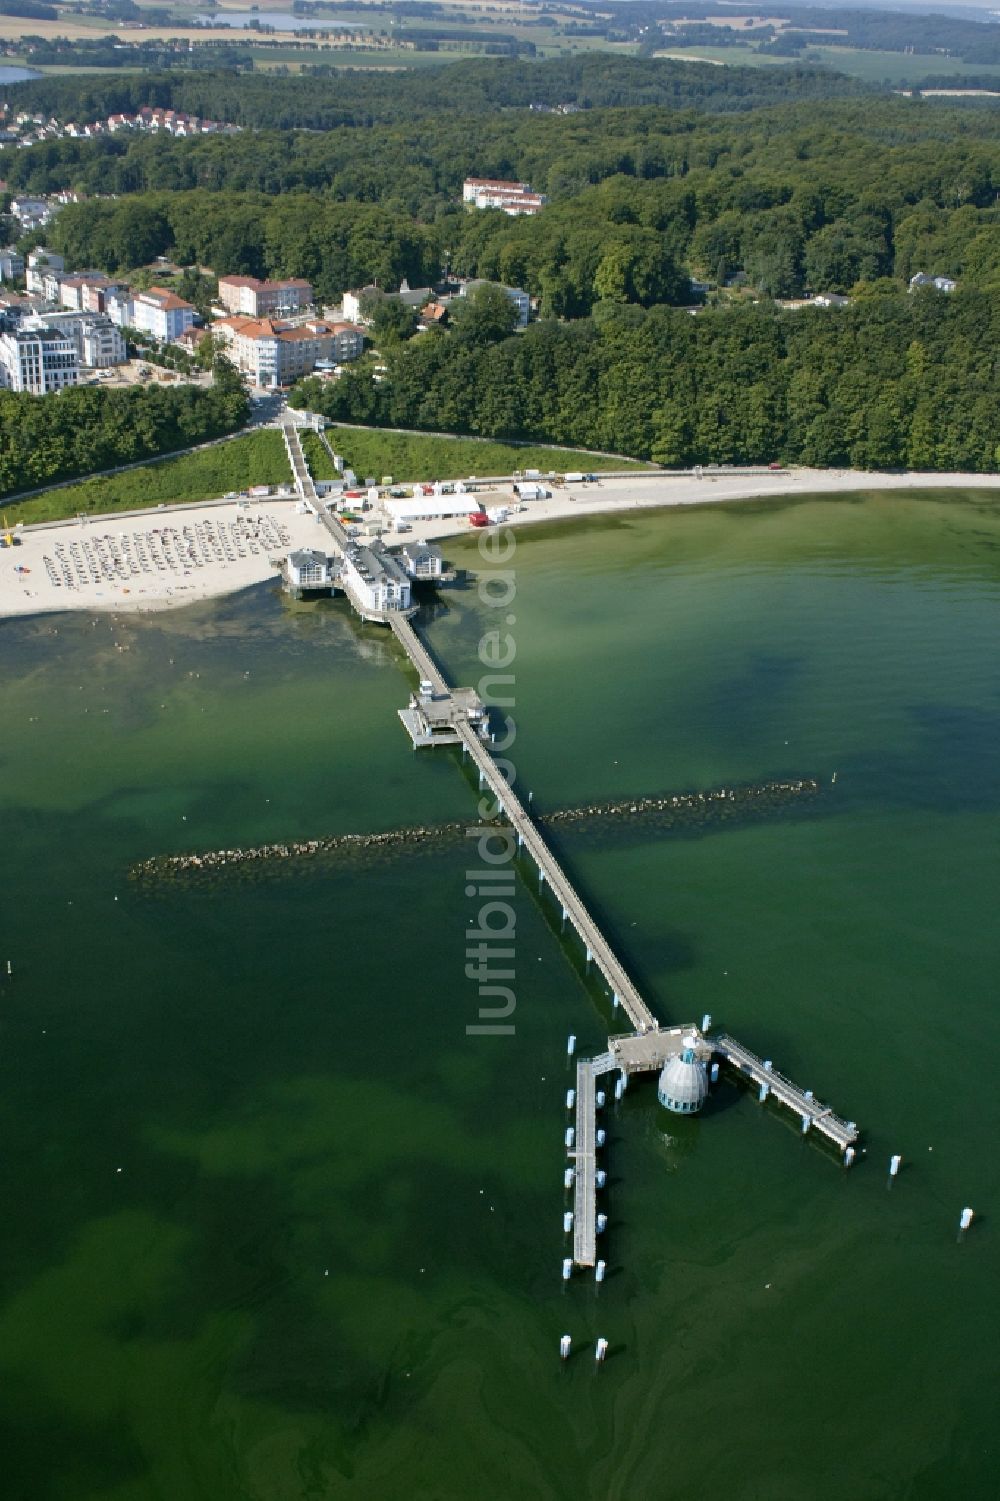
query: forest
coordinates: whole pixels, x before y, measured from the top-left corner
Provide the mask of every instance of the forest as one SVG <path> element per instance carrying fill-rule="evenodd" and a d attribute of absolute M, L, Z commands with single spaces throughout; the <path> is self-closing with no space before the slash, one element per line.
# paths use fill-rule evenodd
<path fill-rule="evenodd" d="M 249 402 L 242 384 L 231 367 L 220 361 L 210 390 L 190 385 L 133 387 L 122 389 L 71 387 L 54 396 L 36 396 L 0 390 L 0 497 L 209 441 L 235 431 L 247 421 Z"/>
<path fill-rule="evenodd" d="M 1000 432 L 996 350 L 1000 301 L 1000 118 L 990 113 L 845 88 L 817 109 L 812 75 L 778 69 L 740 83 L 740 70 L 604 57 L 538 65 L 530 74 L 544 97 L 596 95 L 570 114 L 519 106 L 522 64 L 454 64 L 447 75 L 460 82 L 435 111 L 423 111 L 425 75 L 395 75 L 376 97 L 369 78 L 310 85 L 309 111 L 371 109 L 365 121 L 332 129 L 250 129 L 232 137 L 59 139 L 5 156 L 9 192 L 76 187 L 91 196 L 62 210 L 44 235 L 72 266 L 123 272 L 162 256 L 224 274 L 306 276 L 324 304 L 361 285 L 430 287 L 450 276 L 478 276 L 527 290 L 539 317 L 521 336 L 456 317 L 453 327 L 409 338 L 377 335 L 386 376 L 364 364 L 308 395 L 341 420 L 608 449 L 666 463 L 791 460 L 819 464 L 994 469 Z M 174 104 L 209 80 L 147 78 L 55 79 L 13 88 L 102 97 L 104 107 L 133 107 L 144 91 L 162 89 Z M 551 200 L 536 218 L 462 209 L 460 184 L 466 174 L 524 178 Z M 247 119 L 304 104 L 296 80 L 221 79 L 217 108 L 233 90 Z M 785 310 L 778 303 L 820 291 L 851 296 L 846 309 Z M 957 279 L 956 294 L 907 292 L 917 271 Z M 513 91 L 507 108 L 491 107 L 502 76 Z M 413 117 L 400 124 L 400 100 L 410 101 Z"/>
<path fill-rule="evenodd" d="M 564 117 L 530 112 L 323 132 L 268 132 L 187 140 L 145 136 L 126 141 L 58 139 L 8 156 L 8 191 L 77 188 L 95 195 L 62 211 L 46 236 L 73 266 L 120 272 L 163 255 L 228 274 L 304 276 L 327 303 L 365 283 L 431 285 L 443 272 L 495 278 L 538 296 L 543 316 L 585 317 L 597 301 L 682 304 L 691 302 L 690 276 L 720 284 L 740 274 L 764 296 L 788 298 L 808 290 L 846 293 L 855 283 L 894 277 L 901 290 L 917 270 L 957 277 L 968 288 L 1000 287 L 1000 120 L 903 98 L 829 101 L 820 112 L 800 102 L 736 117 L 652 108 L 590 111 Z M 551 198 L 539 217 L 514 219 L 498 211 L 464 212 L 460 203 L 462 177 L 469 173 L 523 177 Z"/>
<path fill-rule="evenodd" d="M 798 99 L 827 99 L 871 92 L 866 86 L 823 69 L 796 66 L 768 69 L 714 67 L 660 59 L 646 60 L 595 53 L 580 57 L 532 62 L 504 59 L 474 59 L 449 65 L 445 81 L 437 70 L 402 70 L 389 75 L 348 69 L 322 81 L 306 76 L 279 78 L 263 73 L 218 72 L 121 74 L 111 78 L 82 74 L 57 75 L 7 86 L 3 95 L 15 109 L 86 121 L 152 104 L 254 128 L 327 130 L 455 116 L 480 116 L 535 107 L 634 108 L 653 106 L 739 112 Z"/>
<path fill-rule="evenodd" d="M 664 465 L 784 462 L 826 467 L 990 472 L 1000 467 L 1000 361 L 1000 298 L 986 293 L 883 295 L 876 291 L 845 308 L 784 311 L 765 304 L 690 312 L 601 303 L 590 319 L 533 323 L 522 335 L 489 342 L 436 330 L 397 346 L 386 355 L 387 375 L 377 382 L 370 367 L 350 368 L 337 383 L 303 382 L 291 400 L 340 421 L 453 431 L 497 438 L 525 437 L 646 457 Z"/>

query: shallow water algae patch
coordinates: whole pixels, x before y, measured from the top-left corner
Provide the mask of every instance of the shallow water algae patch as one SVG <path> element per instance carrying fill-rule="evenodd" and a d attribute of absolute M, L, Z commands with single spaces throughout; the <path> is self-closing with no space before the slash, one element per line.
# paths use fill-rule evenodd
<path fill-rule="evenodd" d="M 142 1210 L 125 1210 L 86 1224 L 62 1260 L 43 1269 L 0 1307 L 0 1370 L 3 1374 L 5 1422 L 18 1434 L 18 1444 L 5 1461 L 5 1487 L 10 1496 L 111 1495 L 150 1496 L 152 1473 L 171 1495 L 200 1496 L 207 1477 L 202 1456 L 194 1473 L 190 1461 L 190 1430 L 210 1411 L 226 1367 L 248 1330 L 250 1321 L 238 1313 L 217 1311 L 206 1317 L 192 1337 L 171 1337 L 171 1308 L 182 1298 L 193 1244 L 191 1233 Z M 121 1482 L 122 1489 L 105 1489 L 112 1480 Z M 36 1444 L 24 1441 L 33 1432 Z"/>

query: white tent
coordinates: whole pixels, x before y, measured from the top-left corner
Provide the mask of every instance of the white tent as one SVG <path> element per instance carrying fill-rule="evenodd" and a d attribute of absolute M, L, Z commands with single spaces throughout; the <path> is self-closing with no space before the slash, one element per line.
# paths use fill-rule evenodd
<path fill-rule="evenodd" d="M 422 495 L 397 499 L 385 498 L 382 503 L 385 512 L 395 522 L 401 520 L 405 521 L 466 516 L 480 508 L 476 497 L 466 493 L 448 495 L 438 494 Z"/>

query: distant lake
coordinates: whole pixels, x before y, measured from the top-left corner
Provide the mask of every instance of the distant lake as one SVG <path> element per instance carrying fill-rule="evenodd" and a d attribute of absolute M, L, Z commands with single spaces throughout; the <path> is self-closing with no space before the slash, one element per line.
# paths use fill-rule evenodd
<path fill-rule="evenodd" d="M 199 21 L 219 27 L 228 27 L 236 29 L 245 29 L 255 22 L 271 27 L 278 31 L 344 30 L 342 23 L 332 16 L 322 19 L 310 19 L 299 17 L 287 12 L 274 12 L 228 11 L 198 15 Z"/>
<path fill-rule="evenodd" d="M 0 66 L 0 85 L 5 84 L 36 79 L 42 76 L 38 71 L 16 66 Z"/>

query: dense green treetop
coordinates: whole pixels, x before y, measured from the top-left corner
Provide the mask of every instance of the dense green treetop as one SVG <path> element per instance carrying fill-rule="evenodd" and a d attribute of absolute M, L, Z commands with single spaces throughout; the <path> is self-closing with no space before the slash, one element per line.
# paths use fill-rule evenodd
<path fill-rule="evenodd" d="M 249 404 L 242 382 L 227 362 L 217 361 L 214 387 L 208 389 L 187 385 L 133 387 L 122 389 L 71 387 L 52 397 L 0 391 L 0 496 L 26 490 L 212 440 L 238 429 L 246 420 Z"/>
<path fill-rule="evenodd" d="M 595 53 L 535 63 L 501 59 L 473 59 L 449 65 L 445 80 L 437 69 L 401 70 L 390 75 L 369 70 L 342 70 L 328 78 L 276 78 L 270 74 L 202 73 L 129 74 L 108 78 L 80 75 L 53 76 L 5 87 L 4 96 L 17 108 L 86 122 L 118 111 L 130 113 L 148 104 L 251 127 L 328 129 L 456 115 L 493 114 L 502 109 L 526 109 L 533 105 L 591 107 L 660 105 L 718 110 L 743 110 L 791 98 L 822 99 L 869 92 L 868 86 L 822 69 L 798 66 L 771 69 L 729 68 Z"/>
<path fill-rule="evenodd" d="M 338 420 L 551 442 L 616 451 L 670 465 L 785 462 L 878 469 L 997 471 L 1000 466 L 1000 369 L 995 355 L 1000 333 L 1000 293 L 893 293 L 860 298 L 848 309 L 782 311 L 767 303 L 691 313 L 659 306 L 648 310 L 602 302 L 589 320 L 538 322 L 518 336 L 475 347 L 446 331 L 433 331 L 387 354 L 387 376 L 375 382 L 370 366 L 355 366 L 334 384 L 306 380 L 291 399 Z"/>

